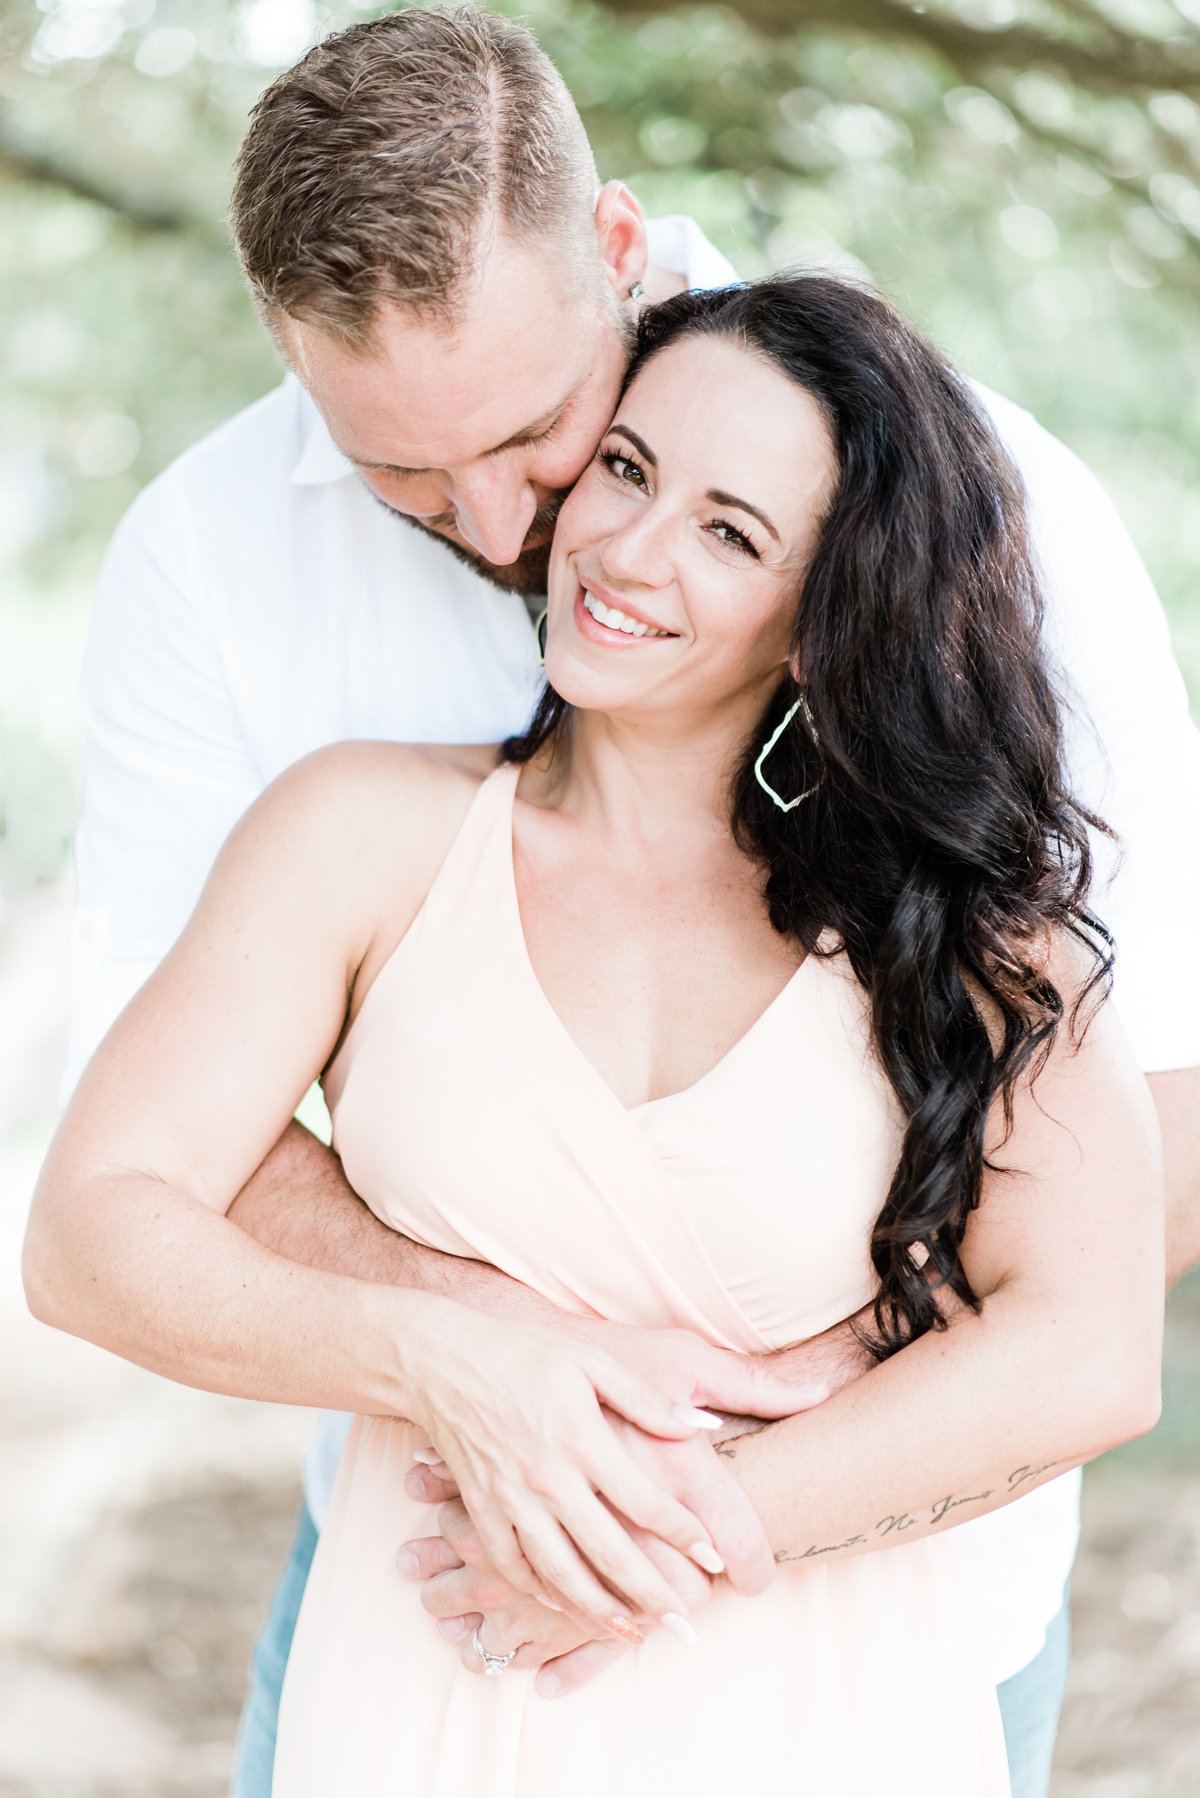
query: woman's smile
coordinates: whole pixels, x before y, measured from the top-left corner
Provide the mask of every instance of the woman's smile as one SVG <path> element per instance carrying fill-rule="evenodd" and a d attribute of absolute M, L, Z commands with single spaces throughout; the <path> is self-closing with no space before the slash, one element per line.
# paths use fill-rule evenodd
<path fill-rule="evenodd" d="M 593 581 L 579 581 L 574 610 L 576 628 L 590 641 L 610 646 L 648 638 L 666 639 L 677 635 L 654 622 L 627 600 L 617 605 L 617 596 Z"/>

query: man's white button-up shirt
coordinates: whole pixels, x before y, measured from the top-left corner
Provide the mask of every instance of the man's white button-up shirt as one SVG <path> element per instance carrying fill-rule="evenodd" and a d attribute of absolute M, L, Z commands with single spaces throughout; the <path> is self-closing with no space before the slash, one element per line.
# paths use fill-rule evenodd
<path fill-rule="evenodd" d="M 84 669 L 85 797 L 76 850 L 80 896 L 74 944 L 75 1002 L 66 1091 L 113 1019 L 181 932 L 223 839 L 248 805 L 288 765 L 315 748 L 347 738 L 456 742 L 495 742 L 525 723 L 539 683 L 531 627 L 523 601 L 492 588 L 439 545 L 380 506 L 335 447 L 305 391 L 293 377 L 181 457 L 140 495 L 116 533 L 99 582 Z M 1156 594 L 1111 504 L 1083 465 L 1018 408 L 986 392 L 981 395 L 1026 482 L 1047 600 L 1047 637 L 1071 692 L 1070 759 L 1077 793 L 1119 831 L 1125 860 L 1110 883 L 1115 859 L 1103 842 L 1097 908 L 1119 940 L 1116 1001 L 1145 1070 L 1200 1065 L 1200 960 L 1191 949 L 1200 881 L 1200 749 Z M 1020 1669 L 1037 1653 L 1068 1576 L 1077 1533 L 1077 1475 L 955 1531 L 975 1581 L 998 1680 Z M 652 222 L 651 257 L 698 287 L 723 285 L 737 276 L 688 218 Z M 344 1426 L 330 1419 L 308 1467 L 308 1495 L 316 1520 L 323 1518 Z"/>

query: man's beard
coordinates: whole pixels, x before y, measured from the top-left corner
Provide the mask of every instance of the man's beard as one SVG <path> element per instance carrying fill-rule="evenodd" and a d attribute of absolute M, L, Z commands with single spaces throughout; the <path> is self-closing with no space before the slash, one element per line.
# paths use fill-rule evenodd
<path fill-rule="evenodd" d="M 564 490 L 539 506 L 525 540 L 534 539 L 534 547 L 523 548 L 514 563 L 503 565 L 494 564 L 469 547 L 426 525 L 422 520 L 391 505 L 364 483 L 374 499 L 391 514 L 442 545 L 461 562 L 500 589 L 520 595 L 527 603 L 543 599 L 546 594 L 554 525 L 569 490 Z"/>

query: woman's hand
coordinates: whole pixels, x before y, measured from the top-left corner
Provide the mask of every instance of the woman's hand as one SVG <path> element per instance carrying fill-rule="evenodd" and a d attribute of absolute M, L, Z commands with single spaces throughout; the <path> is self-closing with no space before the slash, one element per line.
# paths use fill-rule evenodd
<path fill-rule="evenodd" d="M 555 1609 L 514 1587 L 490 1566 L 477 1532 L 460 1500 L 441 1506 L 437 1522 L 442 1534 L 405 1543 L 397 1557 L 397 1568 L 408 1577 L 424 1581 L 420 1600 L 446 1640 L 461 1645 L 462 1666 L 470 1672 L 482 1673 L 482 1665 L 470 1639 L 477 1626 L 488 1652 L 503 1655 L 516 1648 L 514 1668 L 539 1668 L 544 1661 L 565 1654 L 596 1637 L 595 1626 L 578 1614 Z"/>
<path fill-rule="evenodd" d="M 602 1404 L 654 1438 L 683 1442 L 712 1421 L 687 1403 L 674 1401 L 596 1347 L 542 1329 L 504 1324 L 443 1301 L 419 1296 L 424 1325 L 407 1368 L 413 1420 L 427 1431 L 479 1533 L 489 1563 L 508 1583 L 531 1597 L 546 1593 L 592 1624 L 592 1633 L 639 1639 L 634 1612 L 655 1620 L 679 1612 L 680 1598 L 616 1514 L 712 1572 L 723 1571 L 723 1560 L 697 1515 L 637 1462 L 602 1411 Z"/>
<path fill-rule="evenodd" d="M 744 1595 L 756 1595 L 767 1588 L 776 1570 L 773 1555 L 758 1516 L 706 1434 L 671 1443 L 652 1436 L 609 1411 L 605 1418 L 633 1461 L 654 1479 L 661 1490 L 685 1504 L 704 1523 L 717 1555 L 710 1562 L 710 1571 L 717 1571 L 719 1561 L 732 1587 Z M 461 1496 L 447 1465 L 435 1456 L 425 1457 L 410 1471 L 405 1483 L 408 1495 L 425 1503 L 442 1505 Z M 630 1526 L 628 1533 L 641 1544 L 642 1533 Z M 651 1552 L 650 1557 L 662 1572 L 661 1557 Z M 663 1543 L 664 1554 L 675 1554 Z M 695 1572 L 695 1555 L 689 1562 Z"/>
<path fill-rule="evenodd" d="M 725 1565 L 726 1576 L 734 1589 L 749 1597 L 766 1591 L 775 1573 L 775 1561 L 764 1527 L 748 1497 L 734 1479 L 707 1433 L 674 1442 L 651 1436 L 624 1418 L 612 1416 L 609 1423 L 632 1460 L 664 1491 L 681 1500 L 709 1523 L 714 1544 Z"/>
<path fill-rule="evenodd" d="M 477 1628 L 488 1652 L 501 1655 L 514 1651 L 513 1668 L 544 1669 L 535 1683 L 541 1695 L 549 1697 L 576 1690 L 633 1644 L 620 1637 L 597 1638 L 592 1625 L 577 1614 L 559 1610 L 514 1588 L 489 1565 L 478 1534 L 460 1500 L 443 1503 L 437 1516 L 441 1535 L 406 1542 L 397 1555 L 397 1568 L 408 1577 L 423 1580 L 422 1603 L 448 1641 L 460 1643 L 463 1668 L 479 1674 L 483 1668 L 472 1638 Z M 640 1545 L 679 1595 L 681 1610 L 657 1621 L 679 1640 L 691 1644 L 696 1635 L 682 1613 L 705 1604 L 713 1583 L 690 1560 L 639 1530 Z"/>

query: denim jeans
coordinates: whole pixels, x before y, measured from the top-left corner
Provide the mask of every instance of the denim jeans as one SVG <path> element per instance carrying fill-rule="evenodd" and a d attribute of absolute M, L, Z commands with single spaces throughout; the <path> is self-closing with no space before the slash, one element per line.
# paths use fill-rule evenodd
<path fill-rule="evenodd" d="M 270 1798 L 279 1706 L 284 1674 L 304 1590 L 316 1546 L 317 1534 L 306 1507 L 302 1512 L 293 1549 L 255 1653 L 249 1692 L 240 1725 L 231 1798 Z M 1046 1798 L 1053 1748 L 1066 1679 L 1070 1647 L 1069 1615 L 1066 1603 L 1047 1631 L 1046 1644 L 1032 1663 L 997 1687 L 1010 1766 L 1012 1798 Z"/>
<path fill-rule="evenodd" d="M 253 1658 L 250 1685 L 240 1723 L 230 1798 L 270 1798 L 279 1710 L 283 1681 L 300 1607 L 319 1536 L 305 1504 L 302 1509 L 290 1558 L 274 1596 L 271 1609 Z"/>
<path fill-rule="evenodd" d="M 997 1687 L 1009 1763 L 1012 1798 L 1044 1798 L 1048 1790 L 1052 1758 L 1070 1659 L 1070 1615 L 1066 1594 L 1062 1608 L 1047 1628 L 1044 1647 L 1031 1663 Z"/>

